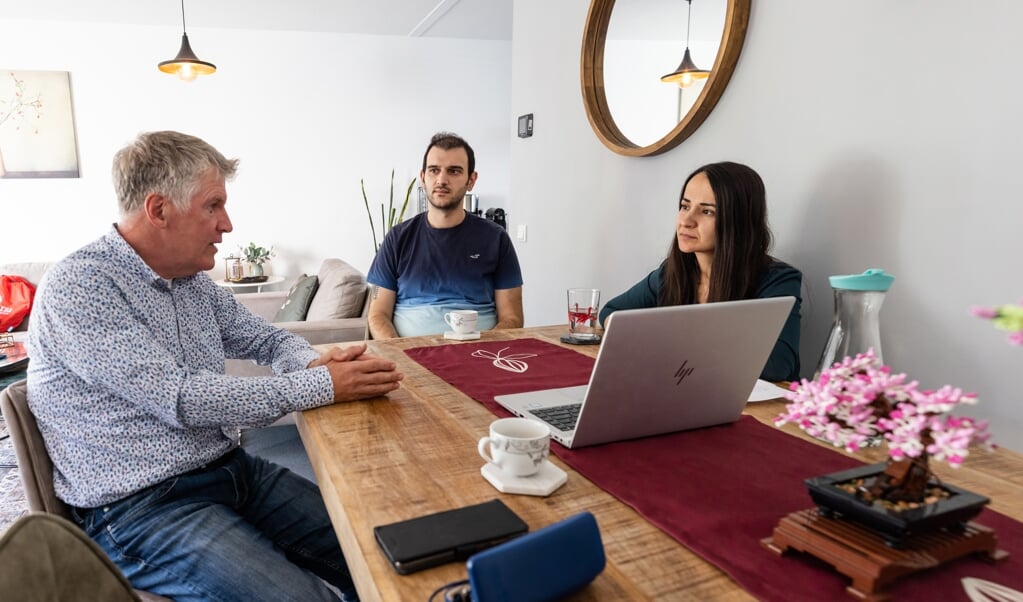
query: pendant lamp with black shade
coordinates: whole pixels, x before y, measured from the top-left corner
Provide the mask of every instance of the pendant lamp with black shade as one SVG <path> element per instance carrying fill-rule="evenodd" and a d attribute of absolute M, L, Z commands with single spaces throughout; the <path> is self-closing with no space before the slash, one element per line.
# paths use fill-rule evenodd
<path fill-rule="evenodd" d="M 181 45 L 176 57 L 171 60 L 160 62 L 158 66 L 162 72 L 176 75 L 184 81 L 192 81 L 199 75 L 208 75 L 216 72 L 216 67 L 211 63 L 198 59 L 190 47 L 185 25 L 184 0 L 181 0 L 181 7 L 183 31 Z"/>
<path fill-rule="evenodd" d="M 667 83 L 675 83 L 681 88 L 685 88 L 693 84 L 695 81 L 708 78 L 710 74 L 710 70 L 703 70 L 698 68 L 692 60 L 688 43 L 690 32 L 692 0 L 685 0 L 688 4 L 687 27 L 686 33 L 684 54 L 681 62 L 677 68 L 672 72 L 661 77 L 661 81 Z"/>

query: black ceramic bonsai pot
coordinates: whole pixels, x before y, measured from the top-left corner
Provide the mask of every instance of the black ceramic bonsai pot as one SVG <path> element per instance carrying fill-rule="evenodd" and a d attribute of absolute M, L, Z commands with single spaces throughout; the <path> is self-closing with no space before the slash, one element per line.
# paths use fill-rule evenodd
<path fill-rule="evenodd" d="M 930 484 L 946 491 L 948 496 L 915 508 L 901 509 L 891 509 L 879 500 L 873 502 L 867 501 L 837 486 L 857 479 L 869 477 L 883 472 L 887 466 L 884 462 L 855 468 L 805 480 L 810 495 L 823 516 L 841 518 L 852 521 L 878 532 L 890 547 L 899 548 L 913 535 L 928 533 L 943 529 L 961 531 L 965 523 L 977 515 L 990 500 L 985 497 L 951 485 L 932 480 Z"/>

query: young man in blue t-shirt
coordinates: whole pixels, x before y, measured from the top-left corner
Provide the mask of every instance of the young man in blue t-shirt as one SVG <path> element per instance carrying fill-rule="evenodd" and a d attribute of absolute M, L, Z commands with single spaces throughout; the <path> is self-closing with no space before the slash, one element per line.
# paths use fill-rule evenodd
<path fill-rule="evenodd" d="M 451 133 L 439 133 L 433 137 L 425 153 L 420 177 L 429 201 L 428 210 L 394 227 L 385 237 L 366 278 L 375 288 L 369 311 L 369 328 L 374 339 L 443 333 L 447 328 L 442 315 L 454 309 L 472 309 L 479 311 L 478 326 L 480 330 L 523 327 L 523 315 L 521 291 L 522 277 L 516 253 L 507 232 L 495 223 L 466 212 L 463 207 L 464 196 L 475 184 L 477 177 L 473 150 L 465 140 Z"/>

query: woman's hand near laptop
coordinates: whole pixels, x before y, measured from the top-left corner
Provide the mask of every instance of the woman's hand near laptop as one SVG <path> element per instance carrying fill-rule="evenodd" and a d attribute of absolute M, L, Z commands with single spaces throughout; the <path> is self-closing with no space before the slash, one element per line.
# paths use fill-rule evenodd
<path fill-rule="evenodd" d="M 354 401 L 384 395 L 398 388 L 404 374 L 397 371 L 395 362 L 367 353 L 365 343 L 342 348 L 333 347 L 311 362 L 307 367 L 327 366 L 333 383 L 335 402 Z"/>

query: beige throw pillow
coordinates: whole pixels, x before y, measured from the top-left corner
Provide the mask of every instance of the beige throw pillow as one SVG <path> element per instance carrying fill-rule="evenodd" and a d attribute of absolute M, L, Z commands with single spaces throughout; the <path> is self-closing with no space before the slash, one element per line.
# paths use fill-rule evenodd
<path fill-rule="evenodd" d="M 319 287 L 309 307 L 306 317 L 306 321 L 357 317 L 361 315 L 367 289 L 364 275 L 349 264 L 339 259 L 325 259 L 318 274 Z"/>

